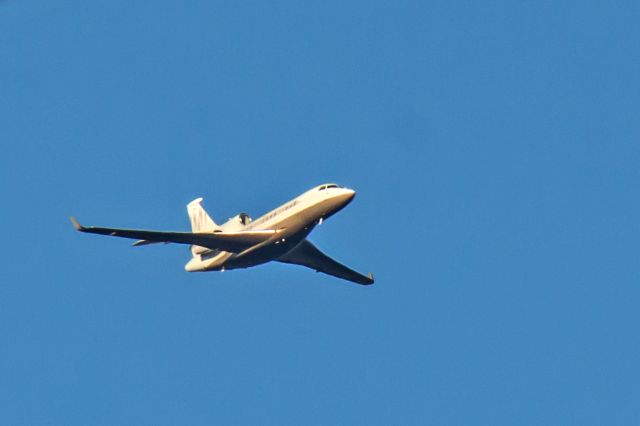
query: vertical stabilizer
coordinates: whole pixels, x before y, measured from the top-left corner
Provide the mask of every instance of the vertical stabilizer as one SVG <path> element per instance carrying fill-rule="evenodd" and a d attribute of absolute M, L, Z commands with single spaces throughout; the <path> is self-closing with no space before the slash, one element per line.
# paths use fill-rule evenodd
<path fill-rule="evenodd" d="M 202 206 L 203 198 L 198 198 L 187 204 L 187 209 L 191 224 L 192 232 L 212 232 L 220 229 L 219 227 L 206 212 Z"/>

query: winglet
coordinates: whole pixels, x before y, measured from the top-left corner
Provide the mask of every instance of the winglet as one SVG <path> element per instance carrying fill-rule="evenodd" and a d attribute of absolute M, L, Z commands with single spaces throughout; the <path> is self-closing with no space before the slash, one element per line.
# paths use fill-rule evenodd
<path fill-rule="evenodd" d="M 374 282 L 374 277 L 372 273 L 370 271 L 367 276 L 371 282 L 368 284 L 373 284 Z"/>
<path fill-rule="evenodd" d="M 72 224 L 76 230 L 80 231 L 84 231 L 85 228 L 81 225 L 80 224 L 74 216 L 70 216 L 70 219 Z"/>

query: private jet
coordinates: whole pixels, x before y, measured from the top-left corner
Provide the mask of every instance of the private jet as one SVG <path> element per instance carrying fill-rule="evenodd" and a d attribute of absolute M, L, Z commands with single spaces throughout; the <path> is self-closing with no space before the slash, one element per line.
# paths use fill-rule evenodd
<path fill-rule="evenodd" d="M 364 275 L 353 270 L 327 256 L 312 244 L 307 237 L 315 227 L 348 205 L 354 199 L 355 191 L 329 182 L 313 188 L 255 220 L 245 213 L 240 213 L 221 225 L 216 224 L 203 207 L 201 197 L 191 201 L 187 206 L 192 232 L 171 232 L 82 226 L 72 215 L 71 221 L 76 230 L 82 232 L 134 239 L 133 247 L 161 243 L 174 243 L 190 245 L 192 257 L 185 266 L 187 272 L 220 271 L 252 267 L 272 261 L 299 265 L 358 284 L 369 285 L 374 283 L 373 274 Z"/>

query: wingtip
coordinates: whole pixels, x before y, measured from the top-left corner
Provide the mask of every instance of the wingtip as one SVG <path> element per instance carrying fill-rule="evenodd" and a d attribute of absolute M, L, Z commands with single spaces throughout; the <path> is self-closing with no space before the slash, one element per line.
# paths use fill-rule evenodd
<path fill-rule="evenodd" d="M 367 276 L 367 278 L 368 278 L 370 282 L 368 283 L 369 285 L 374 283 L 375 281 L 373 274 L 370 271 Z"/>
<path fill-rule="evenodd" d="M 70 216 L 70 220 L 74 228 L 79 231 L 83 231 L 84 227 L 81 225 L 80 224 L 74 216 Z"/>

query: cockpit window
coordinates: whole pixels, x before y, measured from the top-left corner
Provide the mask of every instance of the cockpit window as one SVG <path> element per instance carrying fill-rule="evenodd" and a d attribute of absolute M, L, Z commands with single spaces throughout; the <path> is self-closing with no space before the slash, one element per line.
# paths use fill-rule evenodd
<path fill-rule="evenodd" d="M 330 184 L 326 185 L 320 186 L 318 190 L 320 191 L 331 188 L 340 188 L 340 186 L 336 184 Z"/>

